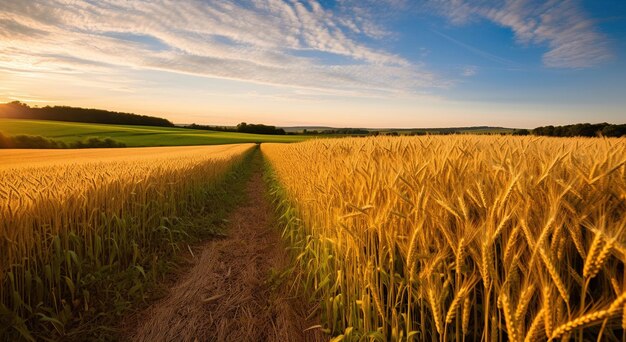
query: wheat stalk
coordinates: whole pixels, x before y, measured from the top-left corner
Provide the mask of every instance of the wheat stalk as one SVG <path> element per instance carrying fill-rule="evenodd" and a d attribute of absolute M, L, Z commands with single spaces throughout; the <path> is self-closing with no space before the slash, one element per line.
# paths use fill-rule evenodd
<path fill-rule="evenodd" d="M 567 290 L 556 268 L 545 253 L 545 251 L 540 247 L 540 255 L 545 265 L 548 272 L 553 280 L 553 281 L 556 286 L 559 293 L 565 302 L 568 303 L 569 301 L 569 295 Z"/>
<path fill-rule="evenodd" d="M 352 326 L 363 331 L 382 331 L 384 340 L 399 338 L 401 332 L 418 327 L 420 337 L 441 333 L 446 339 L 447 323 L 461 315 L 459 328 L 467 338 L 478 340 L 505 339 L 511 330 L 519 340 L 526 331 L 536 340 L 542 332 L 551 337 L 556 324 L 574 312 L 585 312 L 587 304 L 607 302 L 615 298 L 614 283 L 610 278 L 619 274 L 626 255 L 618 242 L 623 236 L 621 228 L 626 221 L 621 192 L 626 186 L 626 148 L 625 139 L 558 139 L 473 136 L 429 137 L 382 137 L 359 139 L 328 139 L 289 145 L 263 144 L 261 148 L 285 193 L 284 199 L 292 204 L 292 216 L 297 216 L 303 222 L 289 234 L 311 242 L 312 253 L 301 261 L 310 279 L 332 279 L 320 297 L 330 298 L 341 294 L 343 303 L 354 303 L 368 292 L 364 275 L 371 264 L 377 265 L 379 288 L 377 292 L 384 316 L 366 317 L 352 305 L 338 306 L 343 320 L 329 323 L 337 332 Z M 459 294 L 466 275 L 474 272 L 482 284 L 475 297 Z M 345 208 L 362 207 L 366 205 L 373 207 L 341 221 Z M 601 333 L 602 327 L 585 326 L 585 337 Z M 496 323 L 507 305 L 509 326 Z M 491 302 L 499 298 L 506 287 L 506 300 L 498 306 Z M 615 240 L 611 249 L 606 249 L 608 236 Z M 326 303 L 321 303 L 322 310 L 337 310 Z M 451 304 L 444 309 L 442 303 L 449 298 Z M 426 331 L 430 323 L 437 333 Z M 334 240 L 332 245 L 316 242 Z M 346 240 L 346 233 L 356 238 Z"/>
<path fill-rule="evenodd" d="M 511 341 L 518 341 L 517 326 L 515 319 L 513 315 L 513 309 L 509 299 L 505 293 L 500 296 L 501 305 L 504 311 L 505 323 L 507 330 L 508 336 Z"/>
<path fill-rule="evenodd" d="M 553 317 L 552 319 L 553 311 L 551 293 L 550 287 L 545 286 L 543 290 L 544 295 L 543 298 L 543 309 L 544 329 L 548 338 L 550 338 L 552 334 L 553 330 Z"/>
<path fill-rule="evenodd" d="M 428 292 L 428 298 L 431 308 L 432 314 L 433 312 L 433 317 L 437 331 L 440 335 L 442 333 L 443 329 L 443 320 L 441 314 L 438 296 L 435 294 L 433 289 L 429 288 L 427 292 Z"/>
<path fill-rule="evenodd" d="M 465 336 L 469 333 L 469 324 L 471 312 L 471 300 L 469 296 L 466 296 L 463 303 L 462 316 L 462 331 Z"/>
<path fill-rule="evenodd" d="M 583 271 L 583 276 L 586 278 L 592 278 L 591 274 L 595 271 L 593 266 L 596 265 L 596 257 L 600 252 L 604 243 L 604 239 L 601 233 L 597 232 L 594 238 L 591 245 L 586 257 L 584 266 Z"/>
<path fill-rule="evenodd" d="M 518 301 L 518 304 L 514 316 L 514 320 L 519 323 L 517 326 L 519 331 L 521 331 L 522 323 L 523 325 L 525 315 L 529 304 L 534 295 L 535 287 L 532 283 L 523 290 L 521 295 Z"/>
<path fill-rule="evenodd" d="M 456 295 L 452 302 L 451 303 L 448 309 L 445 320 L 446 323 L 451 323 L 455 316 L 457 311 L 461 305 L 461 301 L 466 297 L 467 291 L 465 288 L 462 288 Z"/>
<path fill-rule="evenodd" d="M 605 319 L 617 314 L 623 310 L 622 306 L 626 301 L 626 293 L 624 293 L 615 300 L 607 309 L 589 313 L 568 322 L 557 327 L 552 334 L 551 339 L 559 338 L 563 335 L 580 328 Z"/>
<path fill-rule="evenodd" d="M 594 278 L 598 273 L 608 258 L 610 254 L 611 250 L 613 246 L 614 240 L 610 240 L 605 242 L 600 250 L 593 250 L 594 254 L 589 254 L 586 260 L 584 269 L 583 274 L 587 279 Z"/>

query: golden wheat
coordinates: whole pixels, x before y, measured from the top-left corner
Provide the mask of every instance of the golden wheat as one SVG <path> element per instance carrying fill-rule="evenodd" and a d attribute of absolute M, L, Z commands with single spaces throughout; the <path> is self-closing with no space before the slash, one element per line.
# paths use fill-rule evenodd
<path fill-rule="evenodd" d="M 51 331 L 45 338 L 58 338 L 63 335 L 65 326 L 74 323 L 83 316 L 90 317 L 97 315 L 93 308 L 111 298 L 92 298 L 91 290 L 98 285 L 98 277 L 106 278 L 115 272 L 135 272 L 140 280 L 152 277 L 161 261 L 140 253 L 144 250 L 176 250 L 175 237 L 187 233 L 174 229 L 175 221 L 189 213 L 192 208 L 212 210 L 204 207 L 209 191 L 254 145 L 239 145 L 199 147 L 78 150 L 0 150 L 0 334 L 18 331 L 22 339 L 34 340 L 29 330 L 35 326 L 45 326 Z M 143 284 L 138 279 L 127 295 L 142 298 Z M 106 289 L 113 295 L 115 289 Z"/>
<path fill-rule="evenodd" d="M 577 329 L 595 322 L 601 321 L 614 315 L 619 315 L 622 308 L 623 303 L 626 302 L 626 292 L 620 296 L 606 309 L 600 310 L 590 313 L 584 315 L 559 326 L 553 332 L 551 338 L 554 339 Z"/>
<path fill-rule="evenodd" d="M 459 339 L 458 329 L 473 339 L 521 339 L 524 332 L 537 338 L 544 329 L 548 339 L 573 317 L 593 314 L 585 303 L 612 302 L 622 294 L 613 290 L 610 279 L 623 270 L 626 253 L 626 139 L 549 138 L 485 136 L 428 136 L 424 137 L 382 137 L 316 140 L 291 145 L 265 144 L 261 147 L 274 176 L 275 188 L 286 221 L 285 236 L 298 250 L 304 289 L 323 283 L 315 292 L 324 313 L 329 298 L 342 294 L 341 315 L 323 316 L 332 334 L 339 335 L 351 327 L 353 337 L 380 336 L 390 339 L 400 336 L 427 339 Z M 590 339 L 606 330 L 595 322 L 571 328 L 576 339 Z M 367 309 L 368 302 L 361 300 L 368 291 L 377 303 Z M 463 305 L 460 322 L 452 323 L 461 301 Z M 607 329 L 613 329 L 620 324 L 611 316 Z M 372 317 L 369 312 L 383 312 L 384 317 Z M 446 302 L 456 310 L 444 311 Z M 378 285 L 367 290 L 369 282 Z M 335 280 L 341 274 L 341 283 Z"/>
<path fill-rule="evenodd" d="M 523 340 L 526 342 L 536 341 L 535 336 L 539 334 L 542 323 L 543 318 L 545 311 L 546 310 L 542 308 L 535 316 L 531 324 L 528 328 L 525 339 Z"/>

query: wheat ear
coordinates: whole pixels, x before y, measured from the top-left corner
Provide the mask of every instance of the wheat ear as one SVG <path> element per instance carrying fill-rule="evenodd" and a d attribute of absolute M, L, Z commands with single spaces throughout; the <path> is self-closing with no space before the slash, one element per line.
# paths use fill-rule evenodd
<path fill-rule="evenodd" d="M 559 326 L 555 329 L 551 335 L 551 339 L 555 339 L 574 330 L 611 317 L 623 310 L 622 306 L 626 301 L 626 293 L 624 293 L 619 297 L 610 305 L 608 309 L 598 311 L 584 315 Z"/>
<path fill-rule="evenodd" d="M 505 293 L 500 296 L 500 301 L 504 312 L 505 322 L 506 327 L 509 340 L 514 341 L 518 341 L 517 328 L 516 329 L 515 319 L 513 315 L 513 309 L 509 299 Z"/>

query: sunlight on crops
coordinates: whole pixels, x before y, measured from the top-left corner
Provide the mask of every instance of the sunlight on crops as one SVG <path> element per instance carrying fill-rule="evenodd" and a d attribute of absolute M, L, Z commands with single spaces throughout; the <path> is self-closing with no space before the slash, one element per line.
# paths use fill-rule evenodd
<path fill-rule="evenodd" d="M 173 232 L 173 221 L 188 214 L 191 209 L 212 210 L 203 206 L 211 186 L 217 182 L 253 148 L 252 144 L 199 147 L 94 150 L 0 150 L 0 314 L 0 337 L 4 328 L 12 327 L 20 332 L 22 338 L 31 338 L 27 328 L 39 324 L 47 324 L 50 330 L 62 336 L 64 325 L 92 309 L 105 298 L 91 298 L 85 287 L 98 283 L 96 277 L 103 273 L 134 267 L 147 258 L 138 251 L 177 248 L 171 236 L 185 232 Z M 136 266 L 137 271 L 147 278 L 147 268 Z M 134 290 L 142 290 L 139 282 Z"/>
<path fill-rule="evenodd" d="M 196 159 L 205 157 L 216 158 L 240 151 L 242 145 L 217 145 L 213 146 L 158 147 L 131 148 L 89 149 L 0 149 L 0 169 L 20 169 L 37 166 L 68 165 L 74 165 L 98 162 L 125 162 L 135 162 L 147 160 L 154 161 L 160 159 L 166 160 L 177 159 L 184 159 L 188 157 Z"/>
<path fill-rule="evenodd" d="M 301 267 L 300 281 L 319 299 L 324 328 L 335 336 L 352 340 L 367 336 L 384 340 L 416 339 L 421 340 L 543 340 L 570 336 L 577 340 L 603 338 L 622 341 L 626 322 L 626 297 L 624 269 L 626 258 L 626 139 L 547 138 L 484 136 L 365 138 L 313 141 L 290 145 L 264 144 L 262 149 L 274 174 L 287 239 L 298 248 L 297 260 Z"/>

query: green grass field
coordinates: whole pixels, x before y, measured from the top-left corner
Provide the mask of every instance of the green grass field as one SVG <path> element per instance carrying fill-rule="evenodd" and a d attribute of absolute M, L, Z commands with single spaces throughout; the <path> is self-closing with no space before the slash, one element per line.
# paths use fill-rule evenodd
<path fill-rule="evenodd" d="M 10 136 L 17 135 L 33 135 L 40 136 L 69 143 L 94 137 L 103 138 L 111 138 L 130 147 L 159 146 L 204 145 L 258 142 L 296 142 L 312 138 L 300 135 L 280 136 L 197 130 L 178 128 L 120 125 L 96 124 L 53 121 L 9 119 L 0 119 L 0 133 Z"/>

